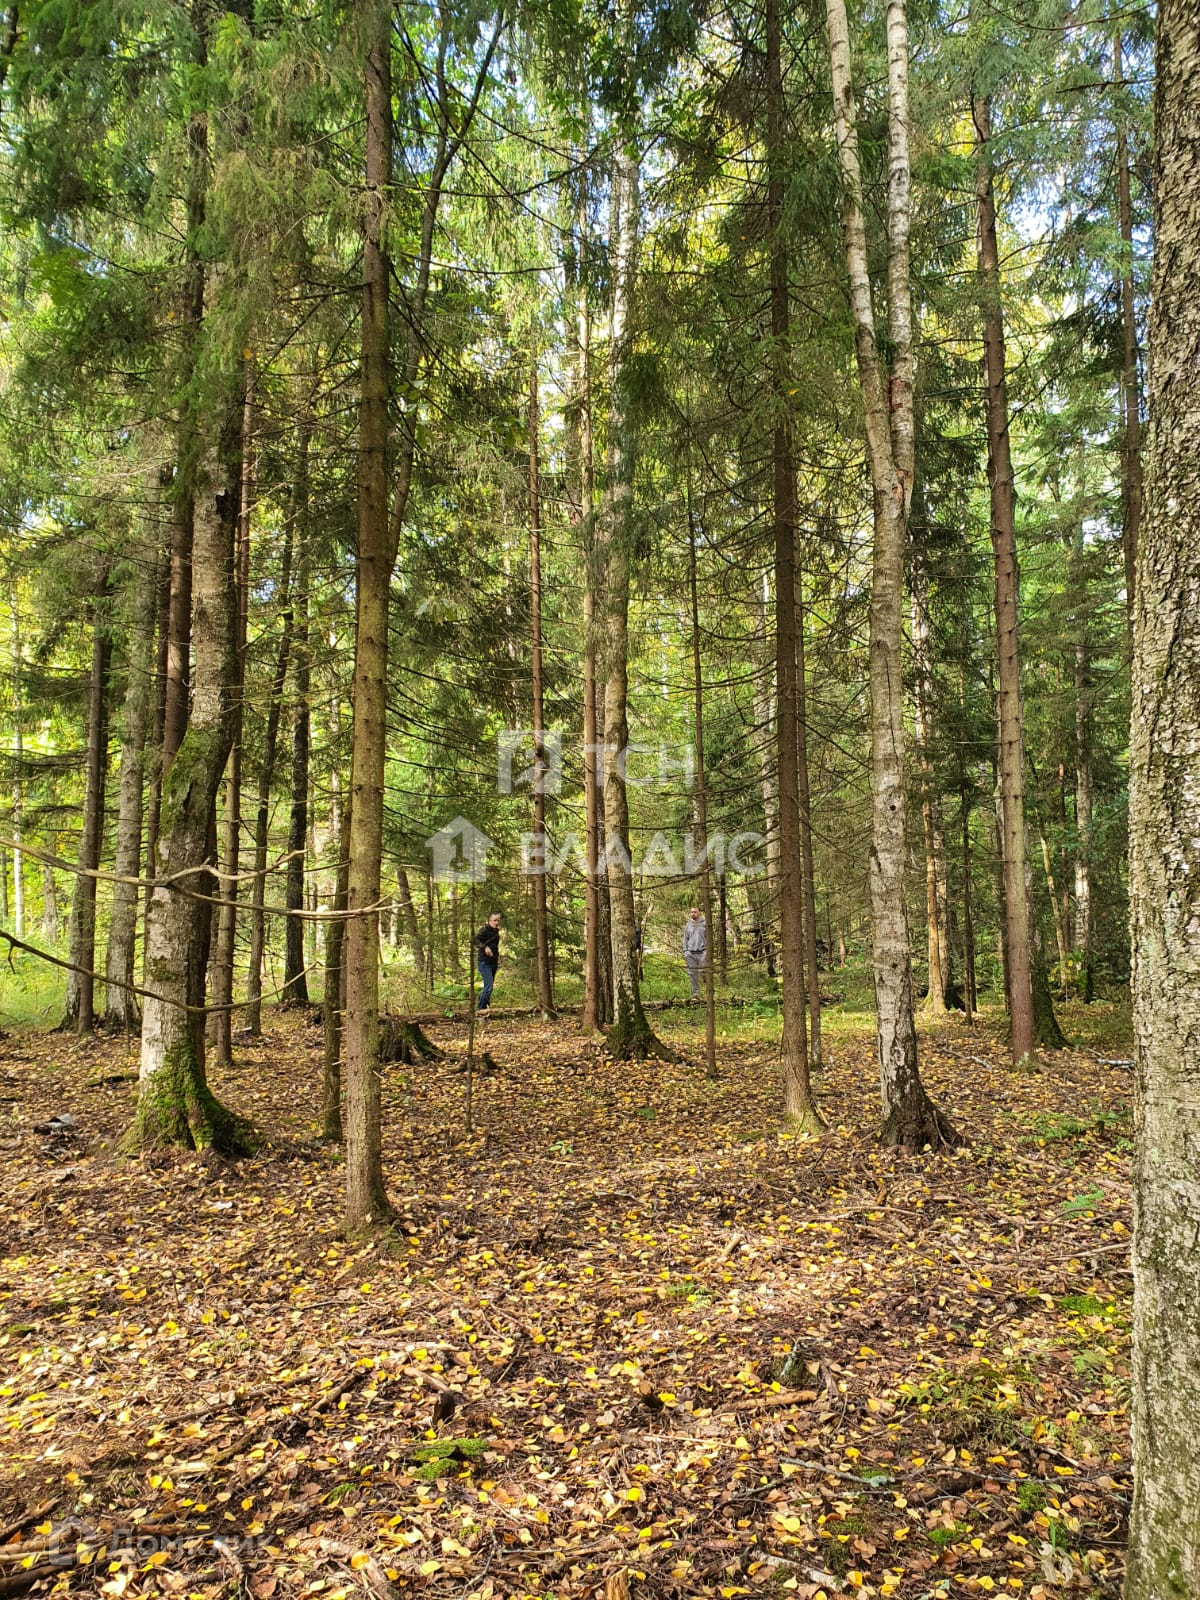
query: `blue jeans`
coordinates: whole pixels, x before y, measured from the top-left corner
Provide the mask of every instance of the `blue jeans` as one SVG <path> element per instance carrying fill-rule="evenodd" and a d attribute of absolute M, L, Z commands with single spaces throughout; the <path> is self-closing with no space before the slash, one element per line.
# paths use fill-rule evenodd
<path fill-rule="evenodd" d="M 482 984 L 477 1009 L 482 1010 L 489 1006 L 495 979 L 495 967 L 481 958 L 476 965 Z"/>

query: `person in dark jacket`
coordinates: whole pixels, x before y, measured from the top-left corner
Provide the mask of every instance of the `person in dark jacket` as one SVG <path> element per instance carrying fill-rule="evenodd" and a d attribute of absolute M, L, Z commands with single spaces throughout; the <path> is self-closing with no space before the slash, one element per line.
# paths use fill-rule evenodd
<path fill-rule="evenodd" d="M 477 1008 L 481 1013 L 489 1010 L 499 957 L 500 929 L 500 913 L 492 913 L 475 937 L 477 968 L 482 984 Z"/>

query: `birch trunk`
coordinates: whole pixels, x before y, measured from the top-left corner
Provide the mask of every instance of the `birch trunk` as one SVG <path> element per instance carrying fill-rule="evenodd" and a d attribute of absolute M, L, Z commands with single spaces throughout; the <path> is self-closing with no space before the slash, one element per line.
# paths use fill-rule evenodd
<path fill-rule="evenodd" d="M 1158 12 L 1154 177 L 1155 249 L 1150 336 L 1150 388 L 1145 512 L 1137 559 L 1130 795 L 1130 882 L 1136 1075 L 1136 1150 L 1134 1168 L 1134 1306 L 1132 1404 L 1135 1478 L 1126 1574 L 1125 1600 L 1180 1600 L 1200 1594 L 1200 1339 L 1200 996 L 1200 878 L 1196 838 L 1200 788 L 1200 363 L 1200 186 L 1200 12 L 1192 0 L 1163 0 Z"/>
<path fill-rule="evenodd" d="M 884 1141 L 912 1148 L 955 1142 L 954 1131 L 923 1090 L 918 1066 L 905 879 L 907 853 L 903 758 L 904 738 L 901 642 L 903 607 L 903 570 L 907 517 L 912 492 L 914 447 L 909 249 L 908 71 L 906 15 L 903 0 L 887 0 L 889 170 L 888 187 L 888 270 L 889 336 L 894 358 L 886 386 L 879 358 L 868 260 L 845 0 L 826 0 L 836 134 L 844 186 L 843 221 L 846 261 L 873 494 L 874 540 L 870 610 L 870 692 L 872 797 L 872 845 L 869 868 L 872 915 L 872 951 Z"/>

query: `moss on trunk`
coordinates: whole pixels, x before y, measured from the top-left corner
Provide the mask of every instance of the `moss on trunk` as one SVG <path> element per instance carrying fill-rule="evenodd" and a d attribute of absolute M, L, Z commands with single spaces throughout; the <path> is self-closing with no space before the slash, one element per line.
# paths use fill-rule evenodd
<path fill-rule="evenodd" d="M 1066 1048 L 1068 1042 L 1058 1022 L 1050 989 L 1046 963 L 1040 939 L 1034 939 L 1031 979 L 1034 1033 L 1037 1044 L 1047 1049 L 1058 1050 Z"/>
<path fill-rule="evenodd" d="M 655 1034 L 647 1021 L 636 990 L 631 991 L 623 985 L 618 988 L 616 996 L 616 1016 L 606 1035 L 606 1051 L 613 1060 L 640 1060 L 655 1059 L 674 1062 L 675 1055 Z"/>
<path fill-rule="evenodd" d="M 193 1045 L 186 1039 L 179 1039 L 166 1051 L 160 1068 L 140 1087 L 134 1121 L 122 1140 L 122 1149 L 130 1154 L 171 1146 L 202 1150 L 210 1149 L 227 1156 L 251 1155 L 262 1142 L 252 1122 L 224 1106 L 208 1088 Z"/>

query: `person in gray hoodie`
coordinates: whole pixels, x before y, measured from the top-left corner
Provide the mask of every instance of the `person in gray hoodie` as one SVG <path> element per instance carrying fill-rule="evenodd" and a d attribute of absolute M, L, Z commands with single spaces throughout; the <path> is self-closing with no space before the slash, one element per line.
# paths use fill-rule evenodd
<path fill-rule="evenodd" d="M 699 976 L 704 971 L 706 960 L 706 922 L 698 907 L 692 906 L 685 926 L 683 938 L 683 952 L 691 987 L 691 997 L 694 1003 L 700 999 Z"/>

